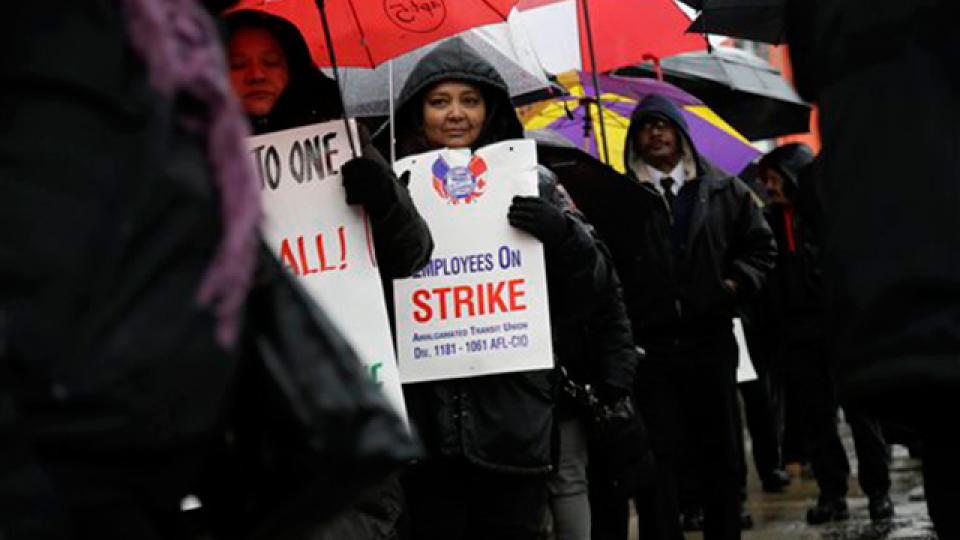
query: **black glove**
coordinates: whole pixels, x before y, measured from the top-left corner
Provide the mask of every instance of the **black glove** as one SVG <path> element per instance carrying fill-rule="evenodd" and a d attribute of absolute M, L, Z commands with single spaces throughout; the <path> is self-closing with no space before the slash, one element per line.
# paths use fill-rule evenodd
<path fill-rule="evenodd" d="M 599 400 L 604 404 L 611 404 L 620 401 L 624 398 L 629 398 L 633 394 L 630 390 L 606 383 L 599 383 L 596 392 Z"/>
<path fill-rule="evenodd" d="M 562 211 L 545 200 L 538 197 L 531 197 L 515 196 L 508 213 L 508 220 L 511 225 L 532 235 L 542 242 L 546 246 L 553 246 L 563 241 L 569 233 L 569 224 L 566 217 Z"/>
<path fill-rule="evenodd" d="M 347 162 L 341 169 L 343 185 L 346 191 L 346 202 L 350 205 L 362 205 L 375 219 L 384 216 L 396 200 L 394 174 L 387 164 L 369 158 L 359 157 Z"/>

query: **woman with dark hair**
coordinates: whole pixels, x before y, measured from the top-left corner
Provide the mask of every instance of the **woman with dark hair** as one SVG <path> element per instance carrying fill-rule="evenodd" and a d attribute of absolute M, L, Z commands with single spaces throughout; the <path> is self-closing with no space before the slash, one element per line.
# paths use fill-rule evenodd
<path fill-rule="evenodd" d="M 427 456 L 405 479 L 411 534 L 415 539 L 537 539 L 548 500 L 548 483 L 562 449 L 558 446 L 558 425 L 554 415 L 557 373 L 551 369 L 406 385 L 405 392 L 411 423 L 425 444 Z M 397 154 L 402 157 L 444 147 L 473 149 L 504 140 L 524 138 L 523 130 L 510 102 L 506 84 L 497 71 L 460 40 L 454 39 L 442 44 L 420 61 L 406 82 L 397 105 Z M 549 170 L 539 167 L 539 197 L 515 197 L 507 215 L 510 223 L 544 243 L 551 322 L 555 341 L 582 328 L 609 271 L 588 227 L 574 213 L 570 202 Z M 627 375 L 621 389 L 610 393 L 629 394 L 631 376 Z M 562 347 L 555 346 L 558 356 L 562 357 Z"/>
<path fill-rule="evenodd" d="M 232 86 L 250 120 L 256 135 L 341 119 L 343 115 L 337 84 L 321 72 L 312 61 L 308 48 L 297 28 L 286 20 L 260 12 L 238 11 L 225 16 L 228 33 L 227 53 Z M 370 218 L 376 254 L 386 298 L 392 298 L 392 279 L 410 275 L 428 260 L 433 246 L 428 228 L 414 207 L 407 191 L 375 148 L 368 143 L 368 134 L 359 127 L 362 156 L 350 159 L 341 169 L 347 204 L 362 204 Z M 402 498 L 397 480 L 392 479 L 366 492 L 350 510 L 328 523 L 319 524 L 304 534 L 315 540 L 331 539 L 342 540 L 352 539 L 369 540 L 396 538 L 395 524 L 402 510 Z"/>
<path fill-rule="evenodd" d="M 256 135 L 340 118 L 343 114 L 338 97 L 339 89 L 334 81 L 326 76 L 314 65 L 306 44 L 295 26 L 281 18 L 259 12 L 241 11 L 229 15 L 226 20 L 229 34 L 228 59 L 231 82 L 251 121 Z"/>
<path fill-rule="evenodd" d="M 227 16 L 226 21 L 229 32 L 227 51 L 231 83 L 249 118 L 256 135 L 343 118 L 338 86 L 314 65 L 304 40 L 296 27 L 281 18 L 259 12 L 239 11 Z M 348 204 L 361 204 L 370 214 L 376 251 L 385 286 L 389 288 L 391 279 L 409 276 L 427 261 L 433 245 L 428 229 L 414 207 L 405 188 L 400 184 L 378 151 L 367 142 L 366 131 L 361 131 L 362 156 L 348 161 L 341 169 Z"/>

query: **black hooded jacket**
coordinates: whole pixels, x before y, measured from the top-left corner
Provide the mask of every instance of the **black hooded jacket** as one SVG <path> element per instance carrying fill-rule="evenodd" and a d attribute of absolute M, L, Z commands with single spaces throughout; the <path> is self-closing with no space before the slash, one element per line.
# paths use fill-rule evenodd
<path fill-rule="evenodd" d="M 849 402 L 898 415 L 914 410 L 915 418 L 931 419 L 941 431 L 939 415 L 922 406 L 930 399 L 956 400 L 960 386 L 960 306 L 956 291 L 960 291 L 960 190 L 960 99 L 960 34 L 955 29 L 955 2 L 944 0 L 885 1 L 861 0 L 789 0 L 787 21 L 792 63 L 802 96 L 818 103 L 823 146 L 815 166 L 824 209 L 823 267 L 830 347 L 841 397 Z"/>
<path fill-rule="evenodd" d="M 691 141 L 685 121 L 674 104 L 661 96 L 653 95 L 642 100 L 632 115 L 624 156 L 631 182 L 625 182 L 621 200 L 614 203 L 629 205 L 636 218 L 619 233 L 608 238 L 624 288 L 627 307 L 638 343 L 652 352 L 669 352 L 728 331 L 739 300 L 762 289 L 766 275 L 773 265 L 776 250 L 772 235 L 754 195 L 743 182 L 724 173 L 699 156 Z M 683 147 L 683 163 L 687 173 L 687 189 L 696 189 L 689 202 L 687 233 L 675 238 L 674 217 L 666 201 L 649 180 L 646 167 L 635 151 L 634 145 L 641 120 L 649 116 L 665 118 L 680 131 Z M 732 279 L 739 286 L 735 295 L 723 284 L 725 279 Z"/>
<path fill-rule="evenodd" d="M 150 87 L 142 64 L 127 44 L 125 21 L 116 1 L 56 1 L 12 5 L 0 43 L 11 53 L 0 60 L 0 108 L 5 112 L 0 137 L 0 499 L 0 538 L 73 538 L 72 511 L 100 504 L 114 493 L 125 493 L 124 506 L 146 515 L 151 505 L 174 508 L 185 494 L 218 422 L 237 362 L 214 341 L 214 314 L 197 304 L 197 291 L 221 238 L 220 210 L 202 140 L 178 126 L 183 104 L 161 97 Z M 66 474 L 71 466 L 82 473 Z"/>
<path fill-rule="evenodd" d="M 778 251 L 776 268 L 770 273 L 768 283 L 762 294 L 762 320 L 754 320 L 755 328 L 764 330 L 781 347 L 821 341 L 824 337 L 822 287 L 819 239 L 811 217 L 815 210 L 804 195 L 809 189 L 810 175 L 814 156 L 808 146 L 794 143 L 779 147 L 765 156 L 760 162 L 760 167 L 768 167 L 779 172 L 786 182 L 784 189 L 790 205 L 772 204 L 765 209 L 765 215 L 776 239 Z"/>
<path fill-rule="evenodd" d="M 263 28 L 271 32 L 285 52 L 290 72 L 289 84 L 277 101 L 272 111 L 267 116 L 250 118 L 255 134 L 261 134 L 339 119 L 343 116 L 338 96 L 339 89 L 336 83 L 324 75 L 313 63 L 306 44 L 296 27 L 281 18 L 259 12 L 241 11 L 230 14 L 225 21 L 231 33 L 243 28 Z M 385 215 L 372 221 L 375 247 L 388 298 L 393 296 L 389 290 L 392 285 L 391 278 L 407 277 L 426 263 L 432 250 L 433 245 L 429 230 L 414 206 L 405 187 L 394 182 L 394 203 Z M 360 129 L 363 156 L 385 163 L 384 159 L 374 146 L 368 143 L 369 139 L 365 131 Z"/>
<path fill-rule="evenodd" d="M 554 406 L 556 396 L 555 373 L 551 370 L 545 370 L 406 385 L 405 394 L 411 421 L 426 445 L 428 457 L 461 456 L 482 467 L 509 473 L 544 473 L 550 470 L 553 459 Z M 403 156 L 431 150 L 423 136 L 421 103 L 423 93 L 435 83 L 445 80 L 460 80 L 478 85 L 484 94 L 487 110 L 487 120 L 475 147 L 523 136 L 522 127 L 510 103 L 507 86 L 497 71 L 460 40 L 455 39 L 442 44 L 420 61 L 403 88 L 398 104 L 397 125 L 398 155 Z M 582 324 L 606 268 L 601 255 L 588 230 L 571 213 L 567 217 L 570 233 L 561 245 L 545 250 L 553 331 L 556 337 L 567 325 Z M 558 186 L 555 176 L 541 166 L 540 196 L 567 210 L 570 203 Z"/>

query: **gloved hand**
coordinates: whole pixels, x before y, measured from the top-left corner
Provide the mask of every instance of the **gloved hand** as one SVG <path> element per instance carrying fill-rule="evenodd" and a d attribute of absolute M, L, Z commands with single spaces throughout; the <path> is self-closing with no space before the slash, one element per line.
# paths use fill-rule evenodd
<path fill-rule="evenodd" d="M 362 157 L 358 157 L 347 162 L 341 169 L 343 185 L 346 191 L 346 202 L 350 205 L 362 205 L 375 219 L 384 216 L 396 200 L 393 171 L 385 163 Z"/>
<path fill-rule="evenodd" d="M 598 397 L 600 406 L 595 419 L 599 425 L 608 427 L 631 420 L 635 415 L 635 408 L 632 397 L 629 392 L 606 385 L 601 385 L 598 389 Z"/>
<path fill-rule="evenodd" d="M 563 241 L 569 231 L 569 224 L 563 212 L 545 200 L 538 197 L 515 196 L 508 213 L 508 220 L 511 225 L 532 235 L 542 242 L 546 246 L 553 246 Z"/>
<path fill-rule="evenodd" d="M 607 404 L 615 403 L 625 398 L 631 397 L 632 393 L 630 390 L 609 384 L 605 383 L 599 383 L 596 388 L 597 397 L 602 403 Z"/>

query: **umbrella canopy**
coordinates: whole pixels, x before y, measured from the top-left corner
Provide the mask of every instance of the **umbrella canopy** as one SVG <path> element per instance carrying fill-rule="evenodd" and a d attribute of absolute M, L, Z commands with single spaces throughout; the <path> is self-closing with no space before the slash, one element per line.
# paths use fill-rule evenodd
<path fill-rule="evenodd" d="M 786 0 L 689 0 L 688 4 L 702 4 L 697 8 L 702 11 L 688 30 L 692 32 L 717 34 L 755 41 L 778 44 L 786 42 L 786 27 L 785 22 Z"/>
<path fill-rule="evenodd" d="M 511 96 L 516 99 L 542 99 L 551 96 L 551 87 L 529 43 L 505 24 L 494 28 L 474 29 L 449 39 L 461 40 L 491 64 L 507 82 Z M 393 103 L 398 98 L 403 85 L 419 60 L 447 40 L 442 40 L 393 59 L 390 65 L 382 65 L 374 70 L 359 68 L 340 69 L 340 76 L 346 108 L 349 114 L 356 116 L 385 116 L 389 114 L 391 105 L 389 93 L 391 72 L 393 79 Z"/>
<path fill-rule="evenodd" d="M 338 66 L 374 67 L 387 60 L 435 41 L 481 25 L 505 21 L 518 0 L 365 0 L 321 0 L 328 18 L 333 47 Z M 329 53 L 316 0 L 240 0 L 232 10 L 258 10 L 284 18 L 297 26 L 307 42 L 315 63 L 320 66 L 331 66 Z"/>
<path fill-rule="evenodd" d="M 537 141 L 539 161 L 551 169 L 569 194 L 580 211 L 584 213 L 592 225 L 596 227 L 602 236 L 615 235 L 624 228 L 626 224 L 636 219 L 635 208 L 636 191 L 628 188 L 632 182 L 619 172 L 574 145 L 562 134 L 549 128 L 527 132 L 528 137 Z"/>
<path fill-rule="evenodd" d="M 600 76 L 600 102 L 605 110 L 603 115 L 610 154 L 607 162 L 620 173 L 626 170 L 623 160 L 626 135 L 633 110 L 642 98 L 651 94 L 663 95 L 678 105 L 690 129 L 690 135 L 700 154 L 730 174 L 737 174 L 760 154 L 747 140 L 697 98 L 667 83 L 648 79 L 632 79 Z M 602 158 L 602 138 L 598 127 L 600 122 L 592 79 L 579 72 L 568 72 L 558 76 L 558 80 L 571 94 L 529 106 L 520 112 L 526 129 L 533 131 L 548 128 L 561 135 L 590 155 Z"/>
<path fill-rule="evenodd" d="M 662 60 L 661 66 L 666 80 L 701 98 L 707 105 L 750 140 L 762 140 L 795 133 L 808 132 L 811 107 L 799 97 L 792 85 L 781 76 L 780 72 L 765 61 L 751 54 L 732 48 L 718 47 L 711 53 L 700 52 L 683 54 Z M 639 65 L 617 70 L 616 74 L 633 77 L 656 77 L 655 71 L 650 66 Z"/>
<path fill-rule="evenodd" d="M 705 49 L 705 42 L 702 37 L 686 33 L 690 20 L 672 0 L 519 0 L 520 20 L 525 25 L 546 69 L 553 74 L 573 69 L 595 72 L 604 72 L 643 61 L 650 56 L 660 58 L 686 51 Z M 596 66 L 590 60 L 590 37 L 595 52 Z"/>

